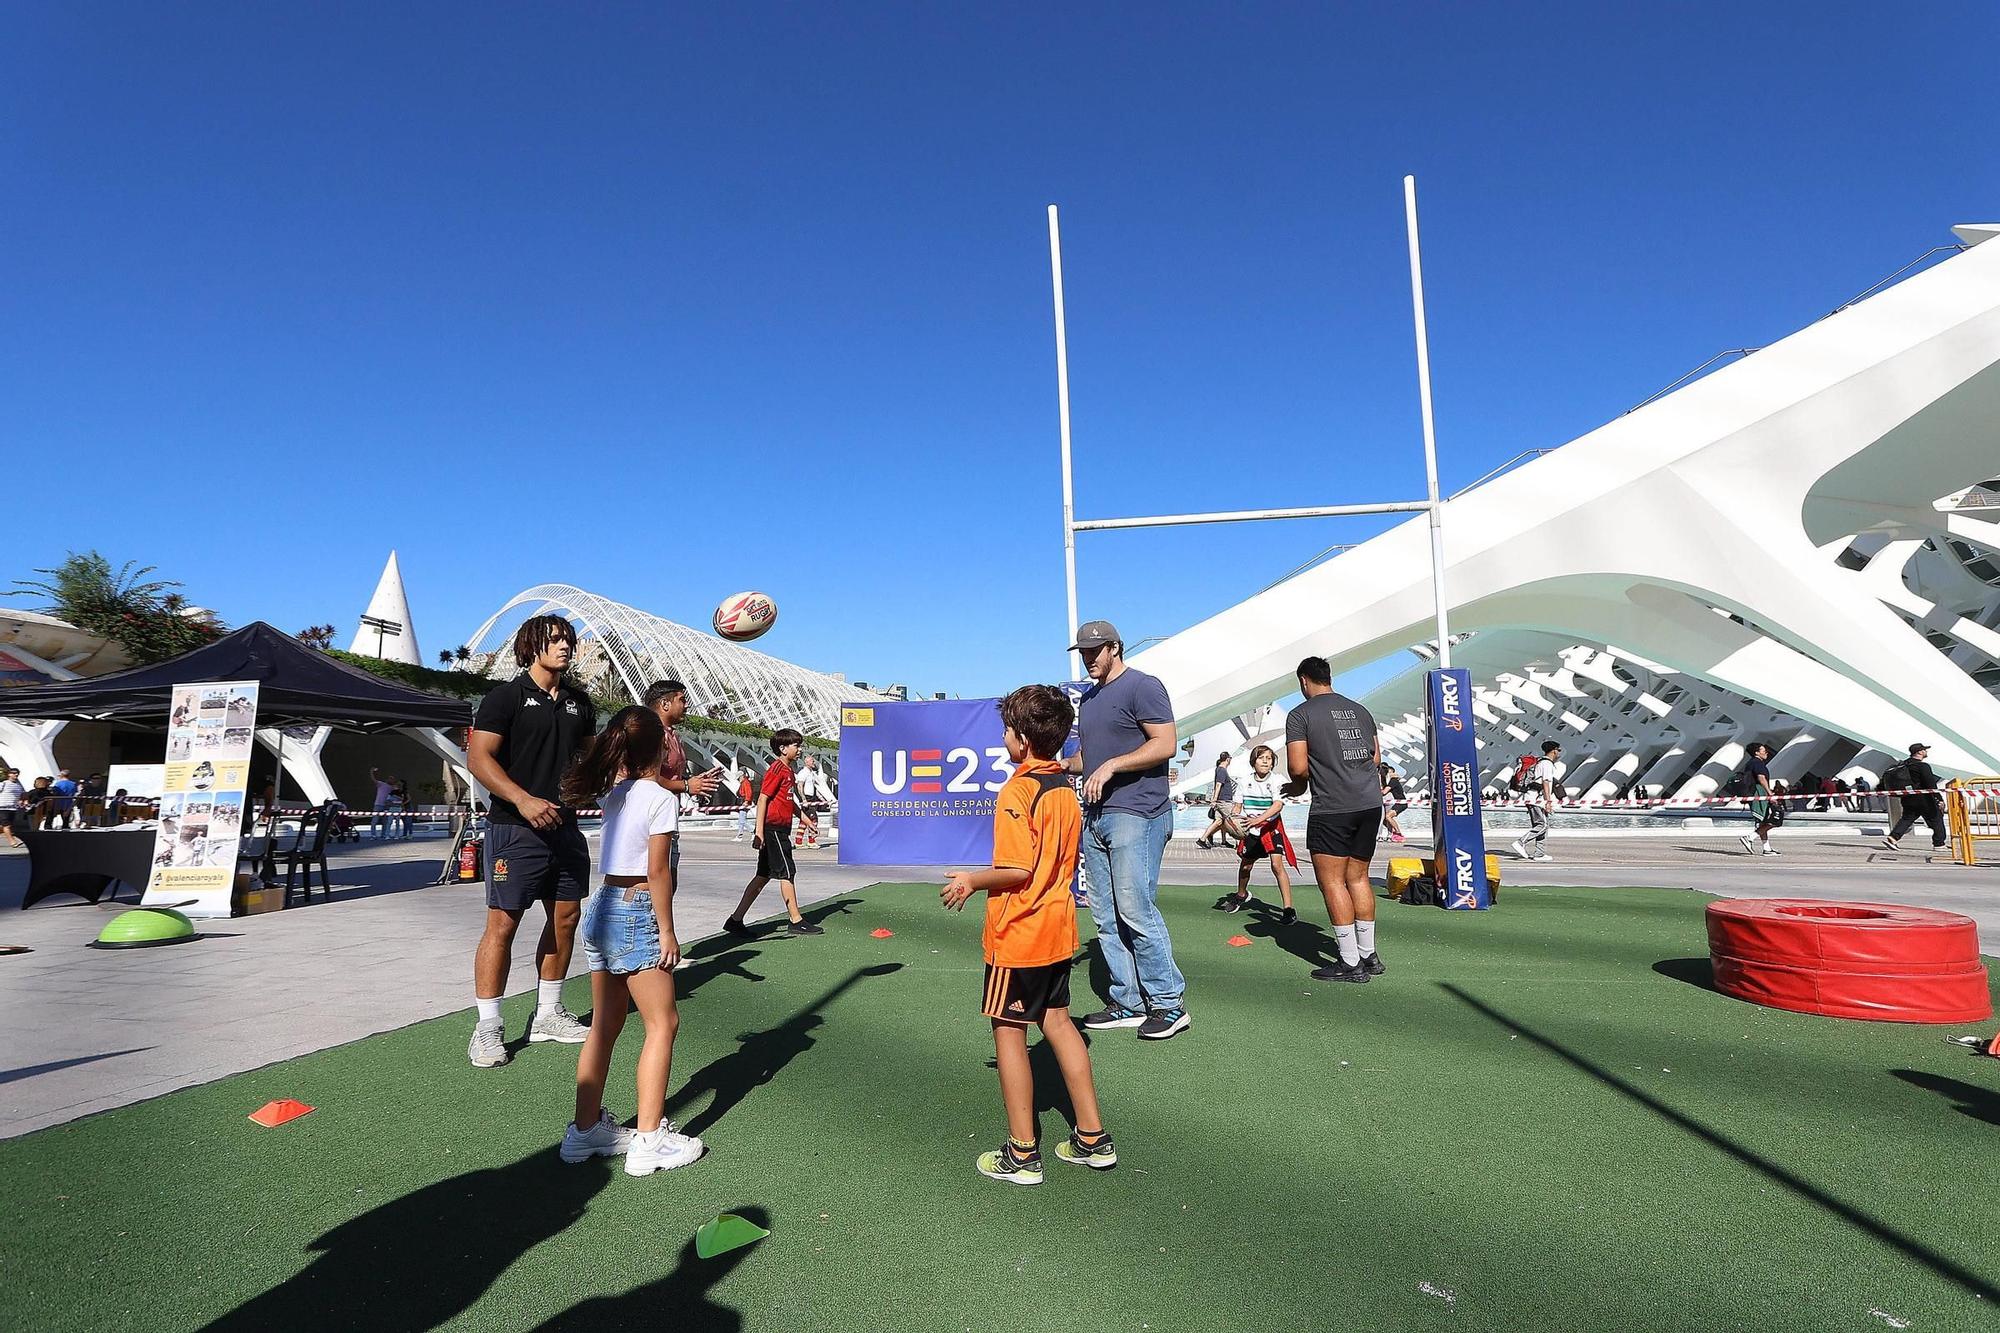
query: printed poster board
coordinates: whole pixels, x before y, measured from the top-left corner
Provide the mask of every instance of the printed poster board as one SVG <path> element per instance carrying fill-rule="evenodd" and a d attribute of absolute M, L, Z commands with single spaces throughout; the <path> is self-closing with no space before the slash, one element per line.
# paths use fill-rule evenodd
<path fill-rule="evenodd" d="M 153 864 L 143 904 L 176 906 L 190 917 L 228 917 L 246 812 L 248 767 L 255 736 L 258 682 L 204 682 L 176 685 L 173 691 Z"/>

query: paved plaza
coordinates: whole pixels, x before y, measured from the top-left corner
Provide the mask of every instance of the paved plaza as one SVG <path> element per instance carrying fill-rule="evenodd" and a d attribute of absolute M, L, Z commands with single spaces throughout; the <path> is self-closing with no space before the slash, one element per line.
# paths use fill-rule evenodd
<path fill-rule="evenodd" d="M 483 924 L 481 885 L 434 885 L 447 843 L 421 839 L 337 846 L 331 853 L 333 898 L 276 914 L 199 923 L 202 938 L 193 944 L 148 950 L 104 951 L 83 948 L 118 907 L 59 897 L 28 911 L 17 910 L 28 868 L 23 853 L 0 856 L 0 945 L 24 945 L 33 952 L 0 958 L 0 1004 L 8 1018 L 0 1075 L 0 1137 L 10 1137 L 470 1007 L 470 959 Z M 1983 950 L 2000 954 L 2000 866 L 1954 866 L 1923 851 L 1885 852 L 1848 828 L 1786 830 L 1780 858 L 1750 857 L 1726 834 L 1579 835 L 1552 839 L 1554 861 L 1529 867 L 1502 854 L 1505 882 L 1602 887 L 1654 885 L 1736 896 L 1795 896 L 1924 904 L 1962 912 L 1978 920 Z M 689 835 L 675 915 L 684 942 L 715 934 L 751 871 L 751 851 L 722 832 Z M 799 853 L 802 901 L 825 911 L 829 930 L 841 930 L 841 897 L 872 884 L 941 880 L 934 867 L 840 867 L 829 849 Z M 1174 840 L 1162 879 L 1175 886 L 1215 886 L 1233 881 L 1235 856 Z M 510 993 L 533 987 L 534 913 L 517 938 Z M 1385 844 L 1376 859 L 1379 877 L 1389 854 L 1422 854 L 1423 843 Z M 1309 884 L 1298 899 L 1309 920 L 1323 915 Z M 1252 891 L 1275 897 L 1268 870 L 1257 870 Z M 758 909 L 776 915 L 783 905 L 771 886 Z"/>

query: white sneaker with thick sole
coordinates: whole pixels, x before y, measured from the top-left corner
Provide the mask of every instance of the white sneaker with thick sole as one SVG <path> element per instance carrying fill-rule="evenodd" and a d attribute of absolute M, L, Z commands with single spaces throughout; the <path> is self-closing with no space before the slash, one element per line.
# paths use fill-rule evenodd
<path fill-rule="evenodd" d="M 1555 858 L 1550 854 L 1544 851 L 1529 859 L 1539 862 L 1553 861 Z"/>
<path fill-rule="evenodd" d="M 505 1043 L 503 1023 L 495 1022 L 477 1025 L 469 1043 L 468 1054 L 471 1063 L 477 1068 L 492 1068 L 506 1065 L 511 1058 Z"/>
<path fill-rule="evenodd" d="M 677 1133 L 670 1122 L 663 1122 L 660 1128 L 649 1134 L 633 1132 L 625 1156 L 625 1170 L 628 1175 L 638 1177 L 658 1171 L 671 1170 L 691 1164 L 702 1156 L 704 1149 L 701 1139 Z"/>
<path fill-rule="evenodd" d="M 1761 851 L 1762 855 L 1771 856 L 1781 855 L 1780 851 L 1774 846 L 1767 843 L 1763 845 Z"/>
<path fill-rule="evenodd" d="M 567 1044 L 581 1044 L 587 1040 L 589 1029 L 578 1017 L 558 1003 L 548 1010 L 538 1010 L 532 1021 L 528 1038 L 531 1043 L 552 1042 Z"/>
<path fill-rule="evenodd" d="M 1511 849 L 1518 858 L 1524 860 L 1530 860 L 1535 859 L 1528 854 L 1521 840 L 1515 840 L 1511 845 Z"/>
<path fill-rule="evenodd" d="M 1755 838 L 1750 835 L 1740 835 L 1739 840 L 1745 851 L 1755 854 L 1758 850 L 1758 844 Z"/>
<path fill-rule="evenodd" d="M 573 1122 L 567 1128 L 559 1150 L 561 1161 L 574 1164 L 599 1156 L 616 1156 L 627 1152 L 634 1133 L 621 1125 L 607 1109 L 601 1108 L 599 1122 L 587 1131 L 579 1131 Z"/>

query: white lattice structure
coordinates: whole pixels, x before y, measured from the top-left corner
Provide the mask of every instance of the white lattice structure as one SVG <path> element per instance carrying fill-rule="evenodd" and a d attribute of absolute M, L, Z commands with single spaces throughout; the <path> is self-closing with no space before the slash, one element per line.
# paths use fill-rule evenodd
<path fill-rule="evenodd" d="M 485 639 L 504 619 L 510 627 L 534 615 L 554 612 L 575 618 L 588 648 L 602 652 L 619 684 L 630 698 L 641 698 L 650 682 L 674 678 L 688 685 L 691 711 L 699 715 L 775 729 L 789 727 L 824 738 L 837 737 L 841 703 L 884 697 L 847 683 L 835 676 L 817 672 L 568 585 L 543 583 L 516 594 L 479 627 L 467 644 L 476 652 L 485 650 Z"/>
<path fill-rule="evenodd" d="M 2000 521 L 2000 269 L 2000 226 L 1960 226 L 1964 251 L 1446 503 L 1446 590 L 1453 630 L 1472 632 L 1453 659 L 1473 669 L 1489 782 L 1533 739 L 1565 738 L 1587 793 L 1639 787 L 1652 795 L 1701 795 L 1728 777 L 1749 740 L 1771 740 L 1786 772 L 1875 773 L 1921 739 L 1941 775 L 2000 772 Z M 1426 523 L 1403 524 L 1176 635 L 1133 659 L 1169 685 L 1184 734 L 1206 734 L 1193 759 L 1203 781 L 1217 741 L 1264 703 L 1293 691 L 1293 665 L 1308 653 L 1327 657 L 1338 674 L 1433 638 Z M 1378 692 L 1390 753 L 1422 746 L 1413 677 Z"/>

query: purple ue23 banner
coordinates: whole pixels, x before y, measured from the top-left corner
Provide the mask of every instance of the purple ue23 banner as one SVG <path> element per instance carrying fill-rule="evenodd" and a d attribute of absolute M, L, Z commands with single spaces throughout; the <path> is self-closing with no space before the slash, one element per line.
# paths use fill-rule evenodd
<path fill-rule="evenodd" d="M 996 699 L 845 704 L 840 737 L 839 860 L 842 865 L 919 865 L 974 866 L 990 864 L 996 796 L 1014 771 L 1005 749 Z"/>

